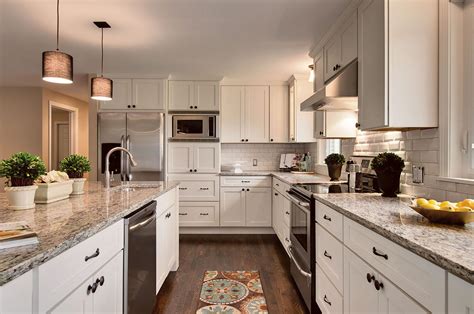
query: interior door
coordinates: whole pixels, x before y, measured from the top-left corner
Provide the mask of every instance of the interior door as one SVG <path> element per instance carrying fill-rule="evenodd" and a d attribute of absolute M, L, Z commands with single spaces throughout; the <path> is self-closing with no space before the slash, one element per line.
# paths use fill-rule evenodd
<path fill-rule="evenodd" d="M 271 227 L 272 222 L 271 207 L 271 188 L 247 188 L 245 197 L 246 219 L 246 226 L 257 227 Z"/>
<path fill-rule="evenodd" d="M 269 142 L 269 90 L 268 86 L 245 86 L 245 105 L 244 109 L 245 123 L 245 141 L 258 143 Z"/>
<path fill-rule="evenodd" d="M 98 180 L 104 181 L 105 161 L 106 155 L 110 149 L 117 147 L 125 147 L 126 131 L 126 113 L 100 113 L 98 116 L 98 124 L 99 128 L 98 133 L 98 165 L 99 169 L 98 174 Z M 121 180 L 120 175 L 124 176 L 125 172 L 122 160 L 124 160 L 123 156 L 121 152 L 114 152 L 110 157 L 109 171 L 113 171 L 116 176 L 115 180 Z"/>
<path fill-rule="evenodd" d="M 244 120 L 243 116 L 244 108 L 243 110 L 244 102 L 244 88 L 241 86 L 221 86 L 221 104 L 222 108 L 221 117 L 221 139 L 223 143 L 235 143 L 244 141 L 244 135 L 243 126 Z"/>
<path fill-rule="evenodd" d="M 163 152 L 164 140 L 163 113 L 127 113 L 127 128 L 126 145 L 131 152 L 138 165 L 132 168 L 127 157 L 126 162 L 127 176 L 129 180 L 146 181 L 160 181 L 164 180 Z"/>

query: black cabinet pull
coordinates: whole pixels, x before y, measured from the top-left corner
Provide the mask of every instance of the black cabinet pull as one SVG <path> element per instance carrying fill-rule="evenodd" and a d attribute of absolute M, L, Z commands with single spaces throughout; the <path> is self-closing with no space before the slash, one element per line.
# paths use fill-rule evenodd
<path fill-rule="evenodd" d="M 247 189 L 247 191 L 250 191 L 250 189 Z"/>
<path fill-rule="evenodd" d="M 360 128 L 361 124 L 360 126 L 360 123 L 356 122 L 358 123 L 355 123 L 355 127 L 358 128 Z"/>
<path fill-rule="evenodd" d="M 279 184 L 277 183 L 274 185 L 279 186 Z"/>
<path fill-rule="evenodd" d="M 290 212 L 286 211 L 285 213 L 288 215 L 290 215 Z"/>
<path fill-rule="evenodd" d="M 325 294 L 323 299 L 325 303 L 326 301 L 327 305 L 328 303 L 330 307 L 332 304 L 328 299 L 326 295 Z"/>
<path fill-rule="evenodd" d="M 244 187 L 243 189 L 242 187 L 242 191 L 245 191 Z"/>
<path fill-rule="evenodd" d="M 271 139 L 269 140 L 272 142 L 275 140 Z"/>
<path fill-rule="evenodd" d="M 180 187 L 179 190 L 187 190 L 187 187 Z"/>
<path fill-rule="evenodd" d="M 192 172 L 194 170 L 191 169 L 188 171 Z"/>
<path fill-rule="evenodd" d="M 87 290 L 87 295 L 89 295 L 92 289 L 92 286 L 90 285 L 88 285 Z"/>
<path fill-rule="evenodd" d="M 278 193 L 274 193 L 275 196 L 278 196 Z"/>
<path fill-rule="evenodd" d="M 325 215 L 323 217 L 325 220 L 332 221 L 332 220 L 329 216 Z"/>
<path fill-rule="evenodd" d="M 324 256 L 330 259 L 332 259 L 332 256 L 328 254 L 326 250 L 325 250 L 323 254 L 324 254 Z"/>
<path fill-rule="evenodd" d="M 379 290 L 384 288 L 384 287 L 383 283 L 378 281 L 379 280 L 374 280 L 374 285 L 376 290 L 379 291 Z"/>
<path fill-rule="evenodd" d="M 242 139 L 240 140 L 243 142 L 246 140 Z"/>
<path fill-rule="evenodd" d="M 374 281 L 375 279 L 374 275 L 372 275 L 369 273 L 368 272 L 366 277 L 368 282 L 371 283 L 373 279 Z"/>
<path fill-rule="evenodd" d="M 190 106 L 190 109 L 193 109 L 193 106 Z"/>
<path fill-rule="evenodd" d="M 288 238 L 286 237 L 285 236 L 285 241 L 288 242 L 290 242 Z"/>
<path fill-rule="evenodd" d="M 98 283 L 96 281 L 93 285 L 92 283 L 92 290 L 91 288 L 92 293 L 95 293 L 98 287 Z"/>
<path fill-rule="evenodd" d="M 179 213 L 180 216 L 186 216 L 189 214 L 185 213 Z"/>
<path fill-rule="evenodd" d="M 200 213 L 201 216 L 207 216 L 210 214 L 208 213 Z"/>
<path fill-rule="evenodd" d="M 378 252 L 376 248 L 374 247 L 373 246 L 373 250 L 372 250 L 374 255 L 382 257 L 387 260 L 388 260 L 388 256 L 389 255 Z"/>
<path fill-rule="evenodd" d="M 197 172 L 197 169 L 194 169 L 194 172 Z"/>
<path fill-rule="evenodd" d="M 250 140 L 247 139 L 244 141 L 248 142 Z"/>
<path fill-rule="evenodd" d="M 199 107 L 195 106 L 194 105 L 194 109 L 197 109 Z"/>
<path fill-rule="evenodd" d="M 169 218 L 171 217 L 171 213 L 167 213 L 169 214 L 165 214 L 167 215 L 164 217 Z"/>
<path fill-rule="evenodd" d="M 131 106 L 129 105 L 127 105 L 127 108 L 131 108 Z"/>
<path fill-rule="evenodd" d="M 132 105 L 132 108 L 136 108 L 136 105 Z"/>
<path fill-rule="evenodd" d="M 86 262 L 91 259 L 96 257 L 99 256 L 100 252 L 99 248 L 98 247 L 95 252 L 91 255 L 90 256 L 86 256 L 85 259 Z"/>
<path fill-rule="evenodd" d="M 103 275 L 102 277 L 101 275 L 100 280 L 99 282 L 100 286 L 104 286 L 103 285 L 105 281 L 105 279 Z"/>
<path fill-rule="evenodd" d="M 201 187 L 200 190 L 205 190 L 206 191 L 210 189 L 206 187 L 205 187 Z"/>

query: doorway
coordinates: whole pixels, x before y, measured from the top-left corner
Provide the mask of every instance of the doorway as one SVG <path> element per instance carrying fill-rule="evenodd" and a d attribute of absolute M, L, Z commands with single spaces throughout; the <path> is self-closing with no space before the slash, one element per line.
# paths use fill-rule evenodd
<path fill-rule="evenodd" d="M 77 108 L 72 107 L 62 104 L 50 101 L 49 104 L 49 170 L 58 170 L 59 168 L 60 161 L 66 157 L 77 152 Z"/>

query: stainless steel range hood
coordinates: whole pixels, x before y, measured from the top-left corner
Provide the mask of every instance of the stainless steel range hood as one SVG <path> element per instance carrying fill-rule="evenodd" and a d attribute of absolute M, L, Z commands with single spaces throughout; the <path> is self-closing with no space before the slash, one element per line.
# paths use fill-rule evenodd
<path fill-rule="evenodd" d="M 324 87 L 320 89 L 315 93 L 303 102 L 301 104 L 301 110 L 305 111 L 328 110 L 326 111 L 345 110 L 357 110 L 358 106 L 358 65 L 357 60 L 348 65 L 336 76 L 326 83 Z"/>

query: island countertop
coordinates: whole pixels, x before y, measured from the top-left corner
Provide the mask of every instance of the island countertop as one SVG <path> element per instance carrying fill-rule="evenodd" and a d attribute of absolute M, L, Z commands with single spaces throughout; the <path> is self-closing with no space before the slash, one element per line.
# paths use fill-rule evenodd
<path fill-rule="evenodd" d="M 106 190 L 97 182 L 87 182 L 84 195 L 73 196 L 65 200 L 43 205 L 37 204 L 35 209 L 27 210 L 16 210 L 7 209 L 7 202 L 5 193 L 0 193 L 0 222 L 25 221 L 38 235 L 39 244 L 0 250 L 0 286 L 6 283 L 49 260 L 121 219 L 147 203 L 177 186 L 178 182 L 153 182 L 131 183 L 128 188 L 116 187 Z"/>
<path fill-rule="evenodd" d="M 461 226 L 433 224 L 409 207 L 405 198 L 388 198 L 382 197 L 378 194 L 370 194 L 344 193 L 342 194 L 314 194 L 315 199 L 329 206 L 347 217 L 433 263 L 474 285 L 474 223 Z"/>

